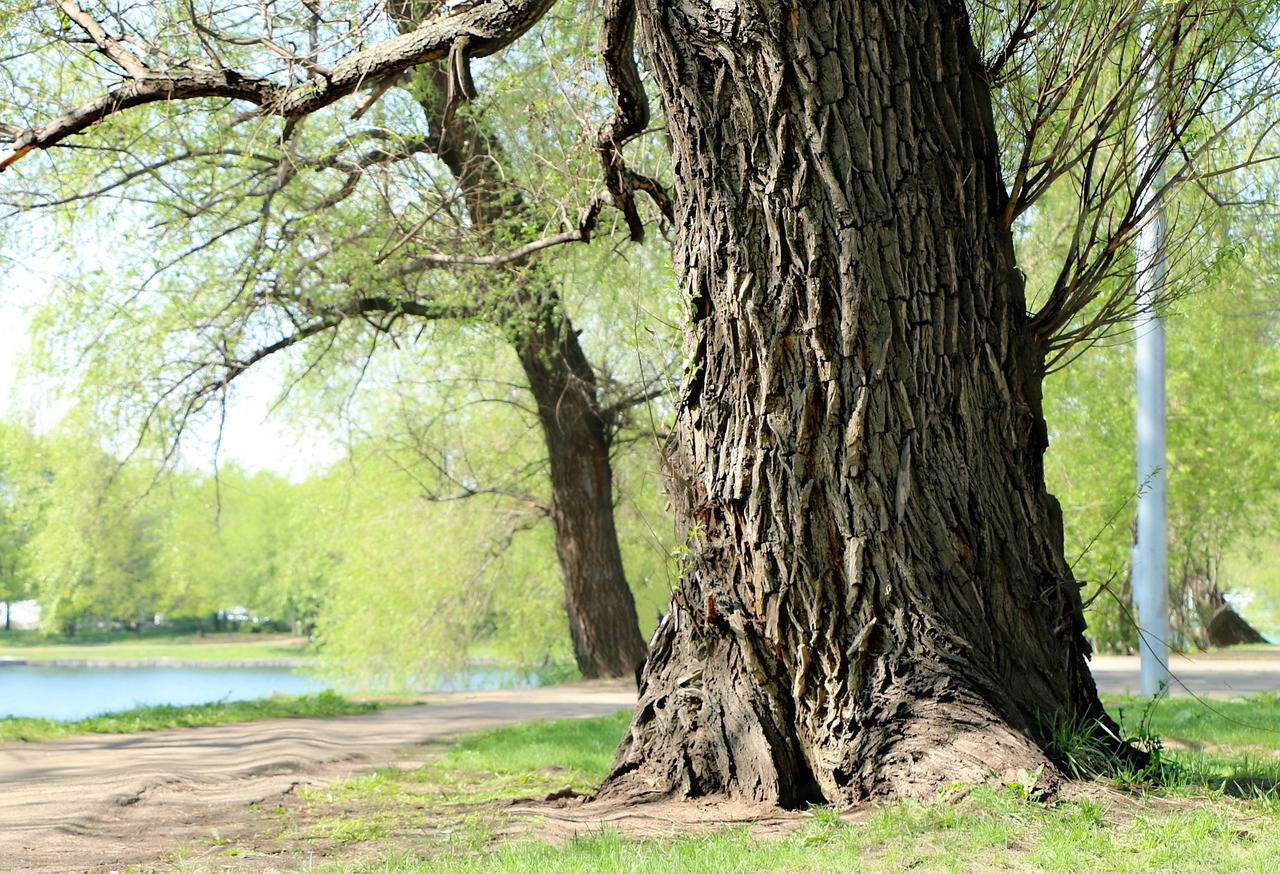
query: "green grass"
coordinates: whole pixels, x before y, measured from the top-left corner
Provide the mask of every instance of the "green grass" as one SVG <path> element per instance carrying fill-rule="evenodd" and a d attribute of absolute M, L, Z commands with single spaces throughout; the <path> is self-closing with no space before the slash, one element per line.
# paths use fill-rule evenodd
<path fill-rule="evenodd" d="M 210 634 L 202 637 L 196 634 L 135 634 L 130 632 L 84 633 L 73 639 L 46 636 L 33 632 L 0 632 L 0 658 L 16 658 L 31 661 L 77 659 L 128 660 L 170 659 L 188 661 L 224 661 L 306 659 L 312 656 L 305 638 L 283 635 L 240 633 Z"/>
<path fill-rule="evenodd" d="M 419 768 L 383 768 L 342 785 L 308 793 L 303 817 L 278 813 L 282 833 L 304 842 L 326 836 L 340 848 L 355 848 L 352 862 L 308 864 L 302 871 L 362 874 L 509 872 L 873 872 L 921 871 L 1272 872 L 1280 855 L 1280 755 L 1280 699 L 1258 695 L 1245 701 L 1209 702 L 1217 714 L 1188 699 L 1164 700 L 1148 714 L 1146 729 L 1166 734 L 1168 746 L 1161 755 L 1173 762 L 1163 785 L 1101 778 L 1049 804 L 1031 799 L 1016 786 L 981 786 L 967 792 L 941 792 L 937 803 L 896 803 L 861 809 L 845 817 L 830 808 L 811 809 L 799 829 L 780 839 L 758 839 L 745 827 L 728 828 L 707 836 L 636 840 L 607 827 L 584 824 L 583 833 L 564 845 L 537 840 L 537 821 L 514 821 L 503 809 L 507 799 L 538 797 L 565 785 L 587 791 L 603 778 L 630 713 L 595 719 L 521 725 L 468 735 Z M 1110 712 L 1122 711 L 1127 730 L 1136 735 L 1146 702 L 1134 699 L 1109 699 Z M 498 837 L 503 826 L 526 826 L 526 838 Z"/>
<path fill-rule="evenodd" d="M 1147 732 L 1159 739 L 1161 756 L 1172 764 L 1164 780 L 1168 791 L 1201 792 L 1209 790 L 1266 801 L 1280 813 L 1280 714 L 1280 698 L 1270 692 L 1241 699 L 1160 699 L 1152 706 L 1142 699 L 1106 698 L 1107 710 L 1118 717 L 1127 734 L 1134 733 L 1138 722 L 1145 720 Z"/>
<path fill-rule="evenodd" d="M 476 790 L 481 789 L 494 797 L 518 797 L 571 785 L 582 791 L 593 789 L 607 774 L 620 738 L 630 723 L 631 710 L 623 710 L 611 716 L 594 719 L 528 723 L 469 734 L 450 746 L 442 755 L 411 774 L 411 778 L 423 782 L 458 786 L 458 792 L 475 800 Z"/>
<path fill-rule="evenodd" d="M 1175 808 L 1114 821 L 1106 803 L 1084 798 L 1048 806 L 1022 800 L 1003 790 L 982 786 L 957 803 L 902 803 L 878 807 L 863 817 L 847 820 L 828 809 L 816 809 L 802 826 L 782 839 L 759 840 L 745 827 L 730 828 L 704 837 L 635 840 L 608 828 L 593 830 L 560 846 L 528 840 L 488 848 L 456 847 L 426 856 L 393 856 L 376 862 L 308 867 L 306 871 L 380 874 L 499 872 L 673 872 L 901 872 L 1073 871 L 1092 872 L 1272 872 L 1280 849 L 1280 827 L 1244 805 L 1211 799 L 1193 807 Z"/>
<path fill-rule="evenodd" d="M 1162 699 L 1151 709 L 1148 726 L 1159 736 L 1217 748 L 1247 747 L 1280 749 L 1280 695 L 1265 693 L 1241 699 L 1224 700 L 1215 698 L 1200 700 L 1183 697 Z M 1147 699 L 1107 696 L 1104 700 L 1108 710 L 1127 727 L 1135 727 L 1147 704 Z"/>
<path fill-rule="evenodd" d="M 127 733 L 252 721 L 279 717 L 334 716 L 362 713 L 377 709 L 378 704 L 353 702 L 328 690 L 317 694 L 302 696 L 283 696 L 239 702 L 224 702 L 180 707 L 166 705 L 140 708 L 67 722 L 44 719 L 18 718 L 0 719 L 0 741 L 28 741 L 90 733 Z"/>

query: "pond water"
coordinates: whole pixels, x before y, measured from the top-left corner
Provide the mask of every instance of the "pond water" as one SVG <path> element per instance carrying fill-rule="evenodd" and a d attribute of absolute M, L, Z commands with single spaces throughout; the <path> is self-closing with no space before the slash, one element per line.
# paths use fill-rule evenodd
<path fill-rule="evenodd" d="M 308 674 L 286 668 L 115 667 L 47 667 L 29 664 L 0 666 L 0 717 L 25 717 L 76 720 L 108 712 L 165 704 L 188 705 L 268 697 L 274 694 L 306 694 L 329 688 L 328 684 Z"/>
<path fill-rule="evenodd" d="M 250 667 L 66 667 L 25 664 L 0 666 L 0 718 L 15 717 L 44 718 L 66 721 L 143 706 L 186 705 L 265 698 L 275 694 L 295 695 L 323 691 L 332 685 L 305 672 L 286 668 Z M 538 676 L 478 665 L 467 672 L 442 676 L 429 686 L 431 691 L 452 691 L 540 685 Z"/>

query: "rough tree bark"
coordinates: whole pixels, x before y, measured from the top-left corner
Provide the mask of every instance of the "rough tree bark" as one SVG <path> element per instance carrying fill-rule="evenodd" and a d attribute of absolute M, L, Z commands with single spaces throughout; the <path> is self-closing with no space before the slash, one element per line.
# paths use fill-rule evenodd
<path fill-rule="evenodd" d="M 1044 765 L 1047 727 L 1056 718 L 1106 719 L 1088 668 L 1081 599 L 1063 555 L 1061 510 L 1045 488 L 1041 462 L 1048 438 L 1040 407 L 1044 352 L 1032 336 L 1010 234 L 997 224 L 1006 203 L 989 94 L 961 1 L 805 3 L 639 0 L 641 41 L 665 104 L 677 178 L 678 264 L 695 314 L 685 342 L 692 365 L 681 391 L 668 457 L 671 495 L 691 558 L 650 653 L 637 710 L 602 793 L 728 794 L 786 805 L 850 801 L 887 794 L 926 794 L 951 781 L 978 781 Z"/>
<path fill-rule="evenodd" d="M 627 582 L 615 524 L 610 453 L 616 415 L 602 406 L 596 377 L 553 282 L 532 258 L 512 266 L 516 276 L 501 279 L 511 290 L 508 300 L 494 300 L 489 318 L 503 333 L 519 360 L 534 398 L 547 453 L 552 499 L 550 509 L 576 665 L 585 678 L 635 676 L 648 648 L 640 632 L 634 598 Z M 531 209 L 503 176 L 501 151 L 497 142 L 468 113 L 456 111 L 455 72 L 445 63 L 430 67 L 432 90 L 423 104 L 431 122 L 434 150 L 458 182 L 474 229 L 495 236 L 506 234 L 518 240 Z"/>

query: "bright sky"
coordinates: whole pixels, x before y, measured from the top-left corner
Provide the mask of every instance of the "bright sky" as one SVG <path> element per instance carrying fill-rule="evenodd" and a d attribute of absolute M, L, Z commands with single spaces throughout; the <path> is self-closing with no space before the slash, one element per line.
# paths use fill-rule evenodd
<path fill-rule="evenodd" d="M 319 443 L 311 434 L 299 434 L 278 416 L 270 415 L 271 405 L 277 394 L 280 379 L 279 370 L 268 361 L 239 379 L 223 431 L 220 462 L 234 461 L 252 469 L 266 469 L 293 476 L 302 476 L 341 457 L 341 449 L 333 443 Z M 42 263 L 19 265 L 0 259 L 0 412 L 7 414 L 31 402 L 14 393 L 19 360 L 25 349 L 29 319 L 17 302 L 37 298 L 42 286 L 49 282 L 49 272 Z M 206 428 L 186 444 L 186 463 L 205 469 L 212 468 L 215 430 Z M 57 412 L 52 410 L 36 417 L 41 425 L 52 424 Z"/>
<path fill-rule="evenodd" d="M 0 253 L 0 409 L 7 413 L 10 409 L 19 354 L 25 343 L 25 337 L 29 321 L 17 303 L 35 292 L 40 284 L 39 277 L 30 270 L 8 261 Z"/>

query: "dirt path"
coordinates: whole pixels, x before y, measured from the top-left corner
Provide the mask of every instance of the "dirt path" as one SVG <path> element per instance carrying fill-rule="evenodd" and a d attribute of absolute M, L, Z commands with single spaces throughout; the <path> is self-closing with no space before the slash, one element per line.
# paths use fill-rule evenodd
<path fill-rule="evenodd" d="M 426 704 L 390 709 L 368 715 L 323 719 L 285 719 L 203 728 L 125 735 L 93 735 L 53 741 L 0 744 L 0 872 L 112 872 L 159 860 L 185 843 L 210 840 L 213 828 L 227 833 L 248 817 L 249 806 L 287 795 L 300 783 L 323 785 L 396 760 L 400 751 L 475 729 L 533 720 L 598 716 L 634 705 L 634 684 L 621 681 L 573 684 L 534 690 L 507 690 L 466 695 L 428 696 Z"/>

